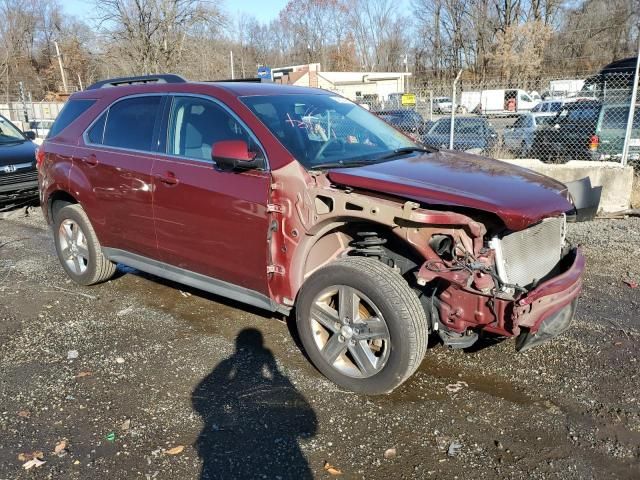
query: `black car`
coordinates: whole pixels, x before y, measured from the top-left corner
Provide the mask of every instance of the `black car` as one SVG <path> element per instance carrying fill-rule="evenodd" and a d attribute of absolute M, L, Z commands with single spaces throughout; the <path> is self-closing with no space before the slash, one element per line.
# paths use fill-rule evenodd
<path fill-rule="evenodd" d="M 531 150 L 532 157 L 537 158 L 544 162 L 565 162 L 571 160 L 592 160 L 593 152 L 597 147 L 597 126 L 602 106 L 601 102 L 594 100 L 581 100 L 565 104 L 560 112 L 547 123 L 536 131 Z"/>
<path fill-rule="evenodd" d="M 483 153 L 487 153 L 495 147 L 498 141 L 498 137 L 497 133 L 493 127 L 485 118 L 475 117 L 461 117 L 454 120 L 454 137 L 453 150 L 476 150 Z M 439 119 L 422 137 L 422 144 L 437 148 L 449 148 L 451 119 L 447 117 Z"/>
<path fill-rule="evenodd" d="M 401 131 L 414 137 L 425 132 L 425 122 L 422 116 L 417 111 L 410 109 L 397 109 L 393 110 L 387 110 L 371 112 L 392 126 Z"/>
<path fill-rule="evenodd" d="M 23 132 L 6 118 L 0 114 L 0 203 L 4 204 L 23 199 L 37 197 L 38 187 L 35 152 L 37 147 L 32 141 L 36 135 L 31 131 Z"/>

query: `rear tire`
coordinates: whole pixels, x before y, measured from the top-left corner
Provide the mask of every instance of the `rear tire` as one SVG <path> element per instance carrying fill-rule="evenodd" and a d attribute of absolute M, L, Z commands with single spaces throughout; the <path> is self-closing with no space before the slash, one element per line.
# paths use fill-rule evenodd
<path fill-rule="evenodd" d="M 53 225 L 54 239 L 56 251 L 61 264 L 68 276 L 76 283 L 87 286 L 107 281 L 113 276 L 116 270 L 116 265 L 107 259 L 103 254 L 97 237 L 88 217 L 80 205 L 72 204 L 61 208 L 56 212 Z"/>
<path fill-rule="evenodd" d="M 348 257 L 336 261 L 313 273 L 304 284 L 298 296 L 296 307 L 296 320 L 300 339 L 309 358 L 321 373 L 341 387 L 358 393 L 369 394 L 389 393 L 409 378 L 420 365 L 427 347 L 429 329 L 426 315 L 417 295 L 399 273 L 379 261 L 362 257 Z"/>

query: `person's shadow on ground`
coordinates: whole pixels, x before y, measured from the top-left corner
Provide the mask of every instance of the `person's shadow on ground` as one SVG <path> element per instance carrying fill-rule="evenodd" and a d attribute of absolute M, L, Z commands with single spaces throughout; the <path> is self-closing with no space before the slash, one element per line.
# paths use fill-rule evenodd
<path fill-rule="evenodd" d="M 221 479 L 287 478 L 306 479 L 313 476 L 297 440 L 314 436 L 317 429 L 317 421 L 315 413 L 307 401 L 288 379 L 279 371 L 272 353 L 264 347 L 262 334 L 257 329 L 245 329 L 236 337 L 236 351 L 227 359 L 218 364 L 211 373 L 202 380 L 192 393 L 192 403 L 194 410 L 203 418 L 204 426 L 196 442 L 196 447 L 203 464 L 200 480 Z"/>

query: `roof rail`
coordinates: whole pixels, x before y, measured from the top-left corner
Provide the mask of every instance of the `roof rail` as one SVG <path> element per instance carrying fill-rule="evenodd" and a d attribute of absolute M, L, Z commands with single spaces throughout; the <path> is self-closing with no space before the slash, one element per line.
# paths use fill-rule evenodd
<path fill-rule="evenodd" d="M 186 79 L 179 75 L 173 74 L 161 74 L 157 75 L 153 75 L 130 77 L 123 77 L 104 80 L 95 83 L 88 87 L 87 90 L 114 87 L 124 85 L 129 85 L 153 83 L 187 83 Z"/>
<path fill-rule="evenodd" d="M 210 80 L 205 82 L 208 83 L 230 82 L 244 83 L 246 82 L 251 83 L 259 83 L 263 81 L 261 78 L 257 77 L 251 77 L 249 78 L 240 78 L 232 79 Z"/>

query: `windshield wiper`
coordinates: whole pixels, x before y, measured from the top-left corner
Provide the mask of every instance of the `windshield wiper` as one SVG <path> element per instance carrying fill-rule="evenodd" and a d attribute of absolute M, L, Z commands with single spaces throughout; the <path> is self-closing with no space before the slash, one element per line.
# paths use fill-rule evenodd
<path fill-rule="evenodd" d="M 398 148 L 381 156 L 376 158 L 377 161 L 385 160 L 393 158 L 404 155 L 410 153 L 416 152 L 433 153 L 439 150 L 433 148 L 429 148 L 414 146 L 416 147 L 408 147 Z"/>
<path fill-rule="evenodd" d="M 375 160 L 368 160 L 348 161 L 344 161 L 328 162 L 316 164 L 311 166 L 312 170 L 328 168 L 347 168 L 363 166 L 372 164 L 376 163 L 377 159 Z"/>

